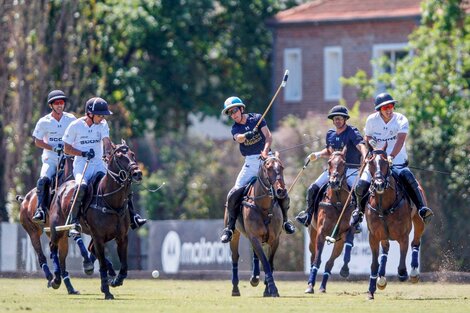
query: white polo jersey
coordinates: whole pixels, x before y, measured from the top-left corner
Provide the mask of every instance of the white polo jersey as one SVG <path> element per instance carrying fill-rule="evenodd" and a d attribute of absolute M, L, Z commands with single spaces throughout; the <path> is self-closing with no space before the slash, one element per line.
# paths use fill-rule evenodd
<path fill-rule="evenodd" d="M 93 124 L 89 127 L 85 121 L 86 117 L 81 117 L 70 124 L 68 128 L 67 128 L 63 137 L 63 142 L 71 145 L 72 147 L 81 151 L 88 151 L 93 148 L 96 156 L 90 160 L 90 164 L 96 163 L 94 164 L 102 163 L 103 151 L 103 144 L 102 142 L 103 138 L 109 137 L 109 128 L 107 123 L 104 119 L 98 124 Z M 74 163 L 82 163 L 86 162 L 86 157 L 76 156 Z"/>
<path fill-rule="evenodd" d="M 33 137 L 37 138 L 38 140 L 42 140 L 54 148 L 60 143 L 62 143 L 62 138 L 67 128 L 72 122 L 76 120 L 76 117 L 72 114 L 64 112 L 61 118 L 58 122 L 52 115 L 52 113 L 48 114 L 41 118 L 38 121 L 33 132 Z M 48 159 L 57 159 L 57 153 L 47 149 L 43 149 L 42 158 L 43 162 Z"/>
<path fill-rule="evenodd" d="M 377 112 L 368 116 L 365 127 L 365 135 L 373 138 L 378 144 L 378 148 L 383 148 L 387 142 L 387 146 L 386 153 L 389 155 L 392 151 L 397 141 L 397 135 L 400 133 L 408 133 L 409 127 L 408 119 L 403 114 L 396 112 L 394 112 L 391 120 L 387 123 L 380 117 L 380 112 Z M 408 160 L 406 149 L 406 141 L 398 154 L 394 157 L 393 163 L 398 165 L 404 163 Z"/>

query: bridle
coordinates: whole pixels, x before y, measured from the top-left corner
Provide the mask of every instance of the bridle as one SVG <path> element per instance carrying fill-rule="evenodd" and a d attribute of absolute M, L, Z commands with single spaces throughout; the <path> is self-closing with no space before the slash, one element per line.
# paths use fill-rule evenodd
<path fill-rule="evenodd" d="M 371 192 L 375 191 L 379 194 L 381 194 L 390 187 L 391 168 L 388 166 L 386 173 L 382 173 L 380 165 L 380 162 L 388 162 L 385 157 L 386 153 L 382 150 L 374 150 L 372 156 L 368 162 L 375 162 L 376 171 L 373 176 L 371 186 Z"/>
<path fill-rule="evenodd" d="M 265 193 L 262 195 L 257 196 L 253 199 L 257 199 L 265 197 L 270 197 L 272 200 L 277 192 L 274 190 L 274 186 L 277 181 L 283 181 L 282 171 L 283 167 L 281 160 L 275 156 L 270 156 L 264 160 L 260 165 L 258 173 L 258 180 L 263 189 Z M 275 174 L 274 178 L 271 177 L 267 171 L 269 163 L 275 163 L 272 168 Z"/>
<path fill-rule="evenodd" d="M 343 166 L 344 169 L 341 175 L 339 173 L 337 169 L 338 165 L 336 166 L 335 170 L 331 173 L 329 173 L 329 183 L 328 183 L 331 188 L 336 191 L 339 191 L 342 186 L 344 181 L 346 177 L 346 167 L 345 169 L 346 164 L 343 157 L 342 156 L 342 152 L 336 151 L 334 152 L 333 152 L 328 162 L 332 162 L 333 157 L 336 156 L 341 156 L 341 161 L 343 161 L 344 167 Z"/>

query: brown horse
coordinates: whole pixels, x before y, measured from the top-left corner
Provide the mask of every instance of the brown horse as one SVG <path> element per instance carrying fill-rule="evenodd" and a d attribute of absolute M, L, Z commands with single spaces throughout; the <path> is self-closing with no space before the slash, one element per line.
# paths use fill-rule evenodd
<path fill-rule="evenodd" d="M 375 288 L 384 289 L 387 283 L 385 276 L 386 266 L 389 248 L 389 240 L 394 240 L 399 243 L 400 251 L 400 259 L 398 269 L 398 277 L 400 281 L 406 281 L 408 278 L 407 268 L 405 263 L 409 241 L 409 235 L 414 225 L 414 236 L 412 241 L 411 282 L 417 282 L 419 278 L 419 251 L 420 243 L 424 230 L 424 222 L 418 214 L 416 208 L 412 207 L 410 200 L 401 184 L 399 182 L 397 177 L 393 175 L 387 159 L 387 155 L 385 150 L 374 150 L 371 156 L 367 160 L 370 173 L 372 177 L 369 199 L 367 205 L 366 216 L 369 232 L 369 242 L 372 254 L 372 260 L 368 294 L 369 299 L 374 299 Z M 378 259 L 379 254 L 379 244 L 382 248 L 380 267 Z"/>
<path fill-rule="evenodd" d="M 37 255 L 40 268 L 44 271 L 45 276 L 48 282 L 48 287 L 51 287 L 51 283 L 53 276 L 48 267 L 46 258 L 43 252 L 40 238 L 43 231 L 44 226 L 48 227 L 50 220 L 48 212 L 46 214 L 46 222 L 44 225 L 40 225 L 31 220 L 34 214 L 37 206 L 37 200 L 36 187 L 27 193 L 25 197 L 17 196 L 16 199 L 21 202 L 19 215 L 21 224 L 29 236 L 33 247 Z M 73 164 L 72 166 L 73 157 L 62 155 L 61 159 L 59 163 L 58 170 L 50 185 L 48 198 L 45 200 L 49 207 L 57 191 L 55 186 L 59 186 L 64 182 L 73 178 L 72 171 Z M 74 289 L 69 280 L 68 275 L 65 275 L 64 282 L 70 295 L 78 293 Z"/>
<path fill-rule="evenodd" d="M 237 221 L 235 233 L 230 243 L 232 255 L 232 296 L 240 296 L 240 292 L 238 286 L 239 281 L 238 274 L 238 265 L 239 255 L 238 251 L 240 235 L 241 232 L 250 242 L 254 251 L 253 268 L 253 275 L 250 280 L 251 286 L 257 286 L 259 282 L 259 260 L 261 260 L 265 274 L 265 284 L 264 297 L 279 297 L 278 289 L 275 284 L 273 276 L 274 264 L 274 257 L 279 244 L 279 239 L 282 228 L 283 219 L 281 210 L 276 198 L 283 199 L 287 196 L 283 175 L 283 166 L 277 152 L 275 156 L 271 156 L 262 162 L 259 168 L 257 178 L 253 185 L 249 187 L 247 195 L 242 203 L 242 213 Z M 263 245 L 268 246 L 268 257 L 263 250 Z"/>
<path fill-rule="evenodd" d="M 99 181 L 95 193 L 93 186 L 89 183 L 88 195 L 94 195 L 83 201 L 81 219 L 80 223 L 83 227 L 83 232 L 90 235 L 92 239 L 89 249 L 98 260 L 100 266 L 101 290 L 105 295 L 105 299 L 115 299 L 109 290 L 109 285 L 116 287 L 122 285 L 127 275 L 128 264 L 127 263 L 128 233 L 130 222 L 129 213 L 127 208 L 129 195 L 131 191 L 131 183 L 142 181 L 142 173 L 137 164 L 134 153 L 129 148 L 124 141 L 119 145 L 115 146 L 109 158 L 107 172 L 105 176 Z M 58 196 L 51 209 L 51 240 L 50 245 L 55 267 L 59 268 L 66 265 L 58 262 L 57 251 L 62 241 L 66 240 L 66 233 L 57 231 L 55 227 L 64 224 L 70 211 L 75 187 L 75 181 L 64 183 L 60 189 Z M 108 282 L 109 261 L 105 258 L 105 243 L 113 239 L 117 242 L 117 251 L 121 265 L 119 274 Z M 55 271 L 54 283 L 60 284 L 60 272 Z M 87 261 L 84 255 L 85 263 Z"/>
<path fill-rule="evenodd" d="M 309 227 L 310 241 L 309 247 L 311 254 L 311 266 L 307 290 L 306 288 L 305 293 L 314 293 L 314 288 L 317 272 L 321 263 L 321 257 L 325 242 L 326 237 L 331 234 L 349 197 L 350 190 L 347 184 L 345 155 L 346 149 L 342 151 L 330 151 L 331 155 L 328 161 L 329 182 L 322 199 L 318 207 L 318 215 L 313 217 L 313 221 Z M 325 266 L 322 282 L 320 288 L 320 292 L 326 292 L 326 285 L 330 275 L 336 258 L 342 253 L 345 242 L 346 246 L 344 260 L 344 264 L 340 272 L 340 276 L 348 277 L 349 273 L 348 264 L 350 260 L 351 250 L 353 246 L 354 232 L 349 225 L 349 220 L 354 208 L 354 203 L 349 200 L 337 229 L 337 234 L 332 253 Z"/>

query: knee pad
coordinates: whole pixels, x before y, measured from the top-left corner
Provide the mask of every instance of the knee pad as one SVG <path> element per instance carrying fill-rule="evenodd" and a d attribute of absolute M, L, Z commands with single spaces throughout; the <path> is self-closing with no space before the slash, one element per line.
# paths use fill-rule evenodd
<path fill-rule="evenodd" d="M 289 196 L 287 196 L 283 199 L 281 199 L 277 198 L 279 204 L 282 210 L 288 211 L 287 210 L 289 209 L 290 205 L 290 200 Z"/>
<path fill-rule="evenodd" d="M 320 189 L 321 188 L 314 183 L 310 185 L 307 191 L 307 201 L 311 201 L 313 204 L 313 202 L 317 196 L 318 193 Z"/>
<path fill-rule="evenodd" d="M 355 189 L 355 193 L 358 198 L 360 198 L 364 197 L 368 190 L 370 186 L 370 183 L 364 180 L 359 180 L 359 181 Z"/>
<path fill-rule="evenodd" d="M 418 184 L 416 179 L 410 170 L 406 168 L 407 169 L 403 169 L 399 174 L 399 177 L 402 182 L 409 185 L 410 186 L 417 186 Z"/>

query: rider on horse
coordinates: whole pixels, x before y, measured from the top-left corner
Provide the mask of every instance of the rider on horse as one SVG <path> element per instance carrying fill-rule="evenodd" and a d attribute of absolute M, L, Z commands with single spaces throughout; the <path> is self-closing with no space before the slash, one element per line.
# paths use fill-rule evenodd
<path fill-rule="evenodd" d="M 79 208 L 88 188 L 88 185 L 93 177 L 103 177 L 107 171 L 107 167 L 103 159 L 103 155 L 109 155 L 112 150 L 112 143 L 109 137 L 109 127 L 104 117 L 113 113 L 108 109 L 108 104 L 104 99 L 97 97 L 93 97 L 86 102 L 85 110 L 86 115 L 73 122 L 66 130 L 63 139 L 66 153 L 76 156 L 73 165 L 73 172 L 76 184 L 75 191 L 77 193 L 74 205 L 71 209 L 71 224 L 76 225 L 69 232 L 70 236 L 79 235 Z M 138 228 L 147 221 L 133 211 L 132 197 L 130 193 L 128 204 L 131 220 L 131 228 Z M 88 166 L 85 173 L 84 170 L 88 161 Z"/>
<path fill-rule="evenodd" d="M 51 109 L 51 113 L 47 114 L 38 121 L 33 132 L 34 141 L 36 146 L 43 149 L 42 158 L 42 166 L 39 179 L 36 186 L 37 202 L 37 207 L 32 219 L 37 223 L 42 224 L 46 222 L 47 203 L 49 189 L 52 179 L 56 174 L 61 155 L 63 151 L 62 137 L 66 129 L 72 121 L 76 120 L 75 116 L 64 111 L 67 98 L 64 92 L 60 90 L 53 90 L 48 95 L 47 103 Z"/>
<path fill-rule="evenodd" d="M 347 125 L 347 120 L 350 118 L 348 110 L 345 106 L 338 105 L 329 110 L 328 118 L 332 120 L 335 128 L 327 131 L 326 138 L 326 147 L 320 151 L 311 153 L 308 157 L 310 161 L 314 161 L 321 157 L 330 157 L 329 147 L 335 150 L 342 150 L 345 146 L 347 150 L 346 157 L 347 169 L 346 173 L 348 186 L 351 188 L 356 177 L 361 158 L 365 159 L 367 154 L 367 150 L 362 136 L 356 127 Z M 315 209 L 315 201 L 319 193 L 322 186 L 329 182 L 328 171 L 324 171 L 308 188 L 306 200 L 307 202 L 307 209 L 299 213 L 296 217 L 297 221 L 307 227 L 310 225 Z"/>
<path fill-rule="evenodd" d="M 239 143 L 240 152 L 245 157 L 245 161 L 236 181 L 235 186 L 229 191 L 225 207 L 228 214 L 228 221 L 220 240 L 224 243 L 231 241 L 237 218 L 240 211 L 241 197 L 246 186 L 252 178 L 256 176 L 260 165 L 261 159 L 266 159 L 270 152 L 270 148 L 272 141 L 272 135 L 264 119 L 261 122 L 259 126 L 260 131 L 255 127 L 262 117 L 261 114 L 249 113 L 245 113 L 245 105 L 239 97 L 230 97 L 225 100 L 222 113 L 232 118 L 234 122 L 231 132 L 234 140 Z M 287 234 L 291 234 L 295 232 L 295 227 L 287 218 L 287 212 L 289 208 L 290 199 L 287 195 L 284 199 L 278 201 L 282 211 L 283 217 L 283 227 Z"/>
<path fill-rule="evenodd" d="M 433 215 L 432 210 L 425 206 L 424 196 L 419 188 L 419 184 L 414 176 L 408 167 L 408 160 L 405 141 L 408 133 L 409 124 L 407 118 L 401 113 L 394 112 L 394 107 L 397 101 L 393 99 L 391 95 L 387 93 L 381 93 L 375 97 L 375 109 L 377 112 L 370 115 L 367 119 L 365 127 L 365 133 L 366 139 L 373 147 L 377 145 L 382 146 L 387 145 L 386 152 L 388 156 L 388 160 L 392 167 L 392 172 L 398 177 L 410 196 L 424 222 L 428 223 Z M 367 196 L 370 185 L 371 176 L 367 165 L 355 189 L 358 206 L 352 215 L 350 224 L 354 226 L 362 221 L 365 208 L 365 197 Z"/>

